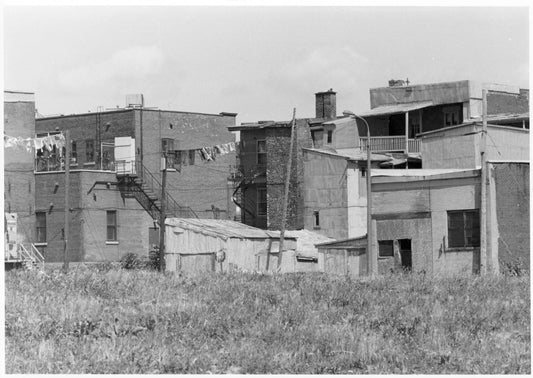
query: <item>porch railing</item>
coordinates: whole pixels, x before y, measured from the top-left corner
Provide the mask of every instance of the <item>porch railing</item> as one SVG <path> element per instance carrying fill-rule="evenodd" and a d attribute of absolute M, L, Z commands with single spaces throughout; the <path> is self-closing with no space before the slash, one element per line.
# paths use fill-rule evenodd
<path fill-rule="evenodd" d="M 380 152 L 384 152 L 405 151 L 405 137 L 401 136 L 379 136 L 375 137 L 370 137 L 370 147 L 371 151 Z M 408 139 L 408 152 L 420 152 L 420 139 Z M 366 151 L 367 137 L 360 137 L 359 142 L 360 148 L 364 151 Z"/>

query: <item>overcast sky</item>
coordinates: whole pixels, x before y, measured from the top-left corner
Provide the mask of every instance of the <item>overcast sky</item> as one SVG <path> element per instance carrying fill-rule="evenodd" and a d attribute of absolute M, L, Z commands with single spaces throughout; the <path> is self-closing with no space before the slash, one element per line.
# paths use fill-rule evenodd
<path fill-rule="evenodd" d="M 125 106 L 125 94 L 144 93 L 146 105 L 163 109 L 212 113 L 237 112 L 237 123 L 264 120 L 289 120 L 292 116 L 292 108 L 296 107 L 297 117 L 314 117 L 314 93 L 332 88 L 337 92 L 337 109 L 339 114 L 346 109 L 359 112 L 369 109 L 369 89 L 388 85 L 388 79 L 408 79 L 414 84 L 468 79 L 517 85 L 529 89 L 528 32 L 528 8 L 441 8 L 301 7 L 4 7 L 4 88 L 36 92 L 36 108 L 43 114 L 94 112 L 99 107 Z"/>

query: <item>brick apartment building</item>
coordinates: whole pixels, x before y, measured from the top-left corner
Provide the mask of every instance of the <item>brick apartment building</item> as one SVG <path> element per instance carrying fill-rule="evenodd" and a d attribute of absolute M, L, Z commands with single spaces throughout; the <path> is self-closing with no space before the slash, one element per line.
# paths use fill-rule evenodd
<path fill-rule="evenodd" d="M 244 123 L 238 126 L 230 126 L 229 131 L 240 131 L 240 146 L 237 156 L 237 170 L 233 173 L 234 187 L 234 200 L 240 209 L 242 222 L 248 225 L 265 229 L 279 229 L 281 225 L 284 189 L 290 145 L 292 121 L 277 122 L 271 121 L 260 121 L 256 123 Z M 293 148 L 286 228 L 291 230 L 304 228 L 303 211 L 303 160 L 302 147 L 313 147 L 313 139 L 320 138 L 326 138 L 325 143 L 331 142 L 331 135 L 315 132 L 314 128 L 319 127 L 324 122 L 336 118 L 336 92 L 330 89 L 329 91 L 316 93 L 316 114 L 314 118 L 299 118 L 295 120 L 295 135 Z"/>
<path fill-rule="evenodd" d="M 37 118 L 34 129 L 38 136 L 70 130 L 71 145 L 69 207 L 71 221 L 70 226 L 70 261 L 93 261 L 116 260 L 126 253 L 148 254 L 149 245 L 158 243 L 158 225 L 161 189 L 161 167 L 163 154 L 167 155 L 167 167 L 177 169 L 167 171 L 166 188 L 166 215 L 173 216 L 226 219 L 233 216 L 234 207 L 230 202 L 230 190 L 227 179 L 230 165 L 234 162 L 235 152 L 217 156 L 214 161 L 203 161 L 195 150 L 235 141 L 235 137 L 227 128 L 235 123 L 235 113 L 208 114 L 145 108 L 142 96 L 129 97 L 126 108 L 88 113 Z M 35 181 L 37 190 L 35 196 L 36 213 L 41 217 L 46 233 L 37 244 L 44 254 L 47 262 L 62 261 L 62 230 L 64 222 L 65 175 L 64 166 L 58 153 L 42 153 L 38 150 L 35 165 Z M 115 157 L 115 138 L 130 140 L 132 153 L 130 164 L 133 170 L 128 175 L 116 174 L 126 164 Z M 186 165 L 178 163 L 176 151 L 183 151 L 180 155 L 187 156 Z"/>

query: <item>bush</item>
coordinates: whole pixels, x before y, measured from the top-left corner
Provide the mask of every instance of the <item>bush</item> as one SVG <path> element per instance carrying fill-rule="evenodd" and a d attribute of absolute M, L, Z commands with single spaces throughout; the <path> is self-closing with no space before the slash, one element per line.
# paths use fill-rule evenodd
<path fill-rule="evenodd" d="M 135 253 L 126 253 L 120 260 L 121 268 L 124 269 L 139 269 L 143 268 L 143 263 L 138 257 Z"/>

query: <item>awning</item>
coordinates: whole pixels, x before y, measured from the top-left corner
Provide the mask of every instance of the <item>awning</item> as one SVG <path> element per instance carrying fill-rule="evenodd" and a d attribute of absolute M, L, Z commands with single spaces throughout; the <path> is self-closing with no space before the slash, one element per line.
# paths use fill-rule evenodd
<path fill-rule="evenodd" d="M 388 105 L 385 105 L 374 108 L 369 111 L 359 114 L 359 116 L 364 117 L 380 116 L 385 115 L 399 114 L 424 108 L 428 107 L 433 106 L 433 101 L 423 101 L 425 102 L 404 103 Z"/>

